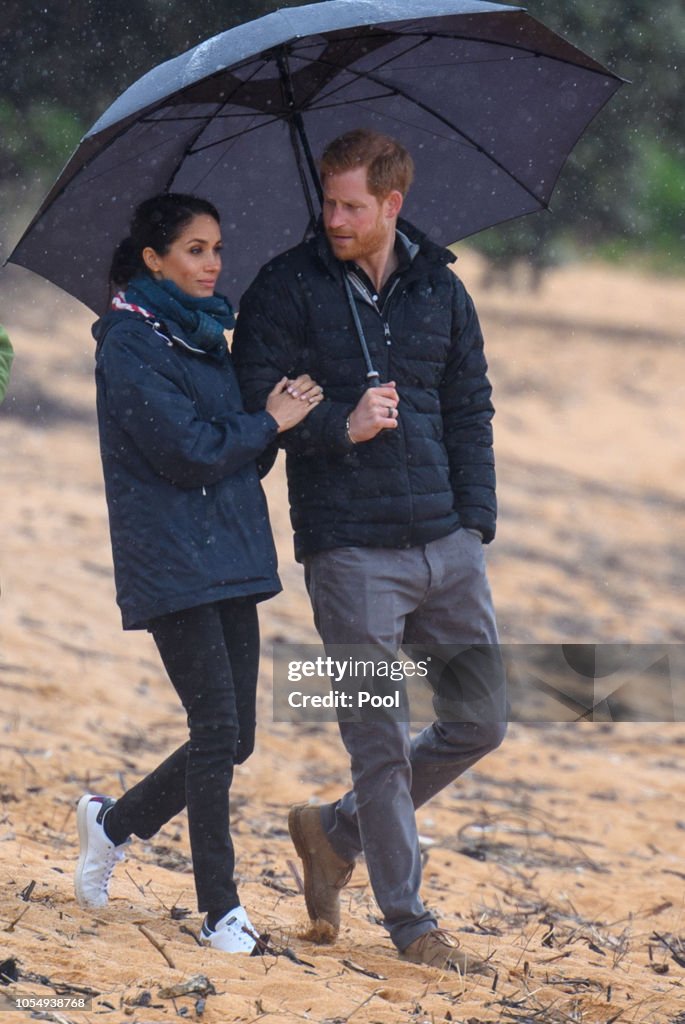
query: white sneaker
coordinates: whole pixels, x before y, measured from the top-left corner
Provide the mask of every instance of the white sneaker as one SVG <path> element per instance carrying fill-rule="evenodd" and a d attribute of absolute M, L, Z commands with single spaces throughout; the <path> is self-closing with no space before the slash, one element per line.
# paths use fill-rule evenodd
<path fill-rule="evenodd" d="M 105 812 L 116 802 L 110 798 L 86 794 L 80 799 L 77 810 L 77 820 L 80 845 L 80 855 L 76 869 L 74 882 L 76 898 L 80 906 L 87 908 L 99 908 L 107 905 L 109 896 L 108 890 L 110 878 L 116 863 L 124 859 L 122 847 L 129 842 L 116 846 L 106 835 L 102 822 Z"/>
<path fill-rule="evenodd" d="M 258 944 L 258 934 L 251 922 L 243 906 L 238 906 L 230 911 L 219 920 L 213 930 L 208 927 L 206 918 L 202 926 L 200 936 L 203 943 L 215 949 L 229 953 L 243 953 L 252 954 Z"/>

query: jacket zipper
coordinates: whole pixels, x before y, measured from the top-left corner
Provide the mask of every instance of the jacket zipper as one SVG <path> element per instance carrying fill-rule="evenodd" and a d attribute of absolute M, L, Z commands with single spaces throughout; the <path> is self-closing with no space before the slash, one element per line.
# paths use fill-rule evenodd
<path fill-rule="evenodd" d="M 389 324 L 386 316 L 386 312 L 391 298 L 399 282 L 399 277 L 394 281 L 382 307 L 379 307 L 375 296 L 371 294 L 362 280 L 355 273 L 350 273 L 348 276 L 360 295 L 364 301 L 374 309 L 381 319 L 386 346 L 391 346 L 393 342 Z"/>
<path fill-rule="evenodd" d="M 163 338 L 169 347 L 173 347 L 174 341 L 187 350 L 196 354 L 204 356 L 207 354 L 204 350 L 196 348 L 170 332 L 168 335 L 163 333 L 162 328 L 164 325 L 159 321 L 153 318 L 146 320 L 150 325 L 156 334 Z M 205 498 L 207 495 L 206 487 L 204 484 L 201 489 L 201 493 Z"/>
<path fill-rule="evenodd" d="M 387 312 L 392 297 L 399 283 L 399 277 L 395 279 L 381 308 L 362 280 L 351 271 L 349 278 L 363 300 L 375 310 L 381 320 L 386 347 L 391 347 L 393 343 Z M 398 430 L 403 450 L 404 458 L 403 462 L 407 481 L 407 492 L 409 500 L 409 519 L 408 524 L 410 535 L 413 528 L 414 516 L 414 509 L 407 455 L 407 446 L 404 428 L 398 416 Z M 388 371 L 390 368 L 390 353 L 388 353 Z"/>

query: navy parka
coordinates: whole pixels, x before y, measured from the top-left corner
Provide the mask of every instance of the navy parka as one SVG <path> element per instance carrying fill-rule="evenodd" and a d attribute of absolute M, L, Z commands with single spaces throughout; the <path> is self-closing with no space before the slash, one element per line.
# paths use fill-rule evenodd
<path fill-rule="evenodd" d="M 112 543 L 117 597 L 125 629 L 142 628 L 159 615 L 224 599 L 252 595 L 264 599 L 281 590 L 266 503 L 254 461 L 277 436 L 277 423 L 267 412 L 245 413 L 230 356 L 218 360 L 193 348 L 176 323 L 155 326 L 138 313 L 113 310 L 95 324 L 97 402 L 100 443 Z"/>

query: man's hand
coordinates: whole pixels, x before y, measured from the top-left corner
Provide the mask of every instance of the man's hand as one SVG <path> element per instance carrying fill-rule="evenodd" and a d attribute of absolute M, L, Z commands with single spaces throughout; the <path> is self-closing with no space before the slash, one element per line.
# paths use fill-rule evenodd
<path fill-rule="evenodd" d="M 370 388 L 366 391 L 349 417 L 349 438 L 355 444 L 373 439 L 381 431 L 385 429 L 395 429 L 398 425 L 397 421 L 399 397 L 396 388 L 395 382 L 391 381 L 374 388 Z"/>

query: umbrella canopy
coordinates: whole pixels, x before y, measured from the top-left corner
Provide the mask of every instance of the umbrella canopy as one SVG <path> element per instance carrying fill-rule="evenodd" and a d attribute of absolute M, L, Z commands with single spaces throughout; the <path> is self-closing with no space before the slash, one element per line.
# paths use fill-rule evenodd
<path fill-rule="evenodd" d="M 160 191 L 189 191 L 211 200 L 221 212 L 226 262 L 219 288 L 236 301 L 265 259 L 300 242 L 319 214 L 314 158 L 332 138 L 355 127 L 371 128 L 397 137 L 414 156 L 417 176 L 402 213 L 436 241 L 446 245 L 489 226 L 546 207 L 562 165 L 586 126 L 623 81 L 518 8 L 474 0 L 334 0 L 276 12 L 219 34 L 149 72 L 123 93 L 87 133 L 9 258 L 52 281 L 100 313 L 108 300 L 108 268 L 114 247 L 124 235 L 137 202 Z"/>

